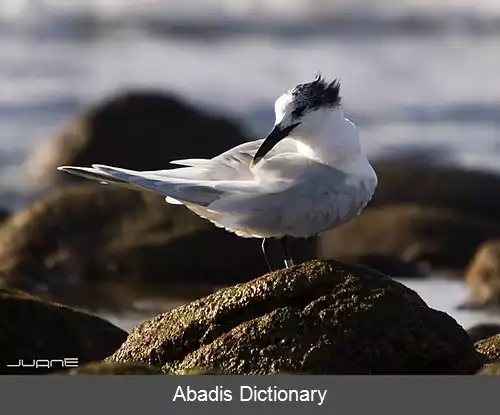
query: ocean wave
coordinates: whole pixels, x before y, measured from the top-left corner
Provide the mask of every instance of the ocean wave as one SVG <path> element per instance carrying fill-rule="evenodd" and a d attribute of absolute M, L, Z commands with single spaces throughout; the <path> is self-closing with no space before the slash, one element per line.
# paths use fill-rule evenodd
<path fill-rule="evenodd" d="M 341 0 L 237 0 L 186 0 L 182 2 L 171 0 L 112 1 L 100 0 L 72 2 L 56 2 L 49 0 L 20 0 L 16 3 L 0 0 L 0 20 L 11 27 L 40 30 L 44 33 L 54 34 L 59 30 L 83 36 L 90 33 L 126 28 L 141 29 L 169 35 L 198 36 L 236 34 L 260 34 L 278 36 L 298 36 L 324 34 L 371 35 L 415 34 L 466 33 L 476 35 L 495 34 L 500 33 L 500 2 L 492 0 L 430 0 L 359 0 L 355 1 Z"/>

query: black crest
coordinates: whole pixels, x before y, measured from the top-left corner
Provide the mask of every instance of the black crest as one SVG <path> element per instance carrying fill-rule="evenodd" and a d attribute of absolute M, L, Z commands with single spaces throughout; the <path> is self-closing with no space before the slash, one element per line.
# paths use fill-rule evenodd
<path fill-rule="evenodd" d="M 305 112 L 323 107 L 334 107 L 340 105 L 341 101 L 340 92 L 340 83 L 338 79 L 336 79 L 332 82 L 326 82 L 319 72 L 313 82 L 298 85 L 290 91 L 293 97 L 295 104 L 295 109 L 292 114 L 295 118 L 300 117 Z"/>

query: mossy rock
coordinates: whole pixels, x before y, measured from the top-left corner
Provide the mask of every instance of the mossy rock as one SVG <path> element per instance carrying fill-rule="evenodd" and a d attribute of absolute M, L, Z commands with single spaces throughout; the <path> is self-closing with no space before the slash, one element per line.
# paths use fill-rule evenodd
<path fill-rule="evenodd" d="M 481 340 L 475 343 L 475 346 L 478 352 L 479 352 L 488 359 L 489 362 L 493 362 L 500 359 L 500 334 L 498 334 L 493 336 L 486 339 Z"/>
<path fill-rule="evenodd" d="M 152 366 L 138 363 L 116 363 L 94 362 L 83 365 L 80 367 L 72 369 L 67 372 L 63 372 L 58 374 L 77 375 L 158 375 L 163 374 L 159 369 Z"/>
<path fill-rule="evenodd" d="M 246 134 L 240 126 L 224 117 L 206 113 L 194 107 L 173 94 L 148 90 L 131 90 L 118 93 L 81 110 L 62 130 L 53 140 L 46 141 L 42 148 L 37 148 L 26 164 L 26 168 L 32 177 L 41 182 L 57 183 L 82 180 L 55 170 L 62 165 L 90 166 L 92 164 L 104 164 L 139 170 L 167 169 L 169 160 L 197 157 L 205 158 L 214 156 L 247 140 Z"/>
<path fill-rule="evenodd" d="M 41 286 L 54 295 L 62 295 L 56 299 L 66 299 L 67 294 L 91 283 L 117 282 L 134 286 L 147 285 L 164 285 L 182 283 L 215 285 L 246 281 L 263 274 L 267 269 L 258 240 L 240 238 L 198 217 L 183 206 L 168 205 L 161 196 L 146 192 L 140 192 L 109 186 L 80 185 L 62 188 L 51 193 L 9 218 L 0 228 L 0 277 L 7 286 L 27 290 Z M 299 254 L 308 255 L 308 250 L 301 250 Z"/>
<path fill-rule="evenodd" d="M 110 323 L 94 315 L 74 310 L 59 304 L 45 301 L 20 291 L 0 289 L 0 374 L 40 374 L 60 370 L 61 364 L 57 362 L 53 364 L 51 368 L 8 367 L 7 365 L 19 365 L 19 359 L 23 359 L 23 366 L 33 364 L 33 359 L 53 360 L 54 359 L 77 358 L 79 364 L 103 359 L 117 349 L 127 337 L 126 332 Z"/>
<path fill-rule="evenodd" d="M 479 245 L 489 238 L 500 237 L 500 223 L 475 217 L 468 216 L 452 210 L 425 207 L 417 205 L 394 205 L 388 206 L 372 207 L 364 211 L 355 219 L 339 228 L 320 235 L 317 242 L 317 256 L 321 258 L 362 262 L 364 257 L 383 257 L 418 264 L 429 265 L 435 269 L 464 270 Z"/>
<path fill-rule="evenodd" d="M 133 328 L 126 342 L 106 361 L 113 362 L 140 362 L 160 367 L 167 373 L 183 373 L 191 368 L 220 371 L 229 374 L 269 374 L 281 372 L 315 374 L 473 374 L 480 368 L 482 361 L 466 333 L 448 314 L 429 308 L 415 292 L 388 277 L 366 267 L 346 265 L 338 262 L 317 260 L 274 272 L 249 282 L 220 290 L 213 294 L 158 316 Z"/>

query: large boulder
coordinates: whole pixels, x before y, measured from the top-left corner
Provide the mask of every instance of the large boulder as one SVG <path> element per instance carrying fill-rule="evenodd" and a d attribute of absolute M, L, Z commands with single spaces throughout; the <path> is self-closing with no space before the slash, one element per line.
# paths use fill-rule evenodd
<path fill-rule="evenodd" d="M 470 290 L 470 296 L 468 304 L 469 307 L 500 307 L 500 239 L 498 240 L 491 240 L 487 241 L 480 246 L 466 269 L 466 282 Z"/>
<path fill-rule="evenodd" d="M 62 165 L 71 165 L 84 166 L 94 164 L 105 164 L 140 170 L 168 169 L 168 160 L 197 157 L 212 157 L 246 140 L 246 136 L 240 127 L 228 120 L 221 117 L 204 113 L 171 94 L 142 90 L 134 90 L 116 94 L 81 111 L 60 133 L 56 138 L 35 151 L 28 161 L 26 166 L 31 176 L 40 181 L 59 182 L 77 179 L 73 176 L 56 171 L 56 167 Z"/>
<path fill-rule="evenodd" d="M 391 258 L 406 263 L 411 262 L 424 269 L 428 263 L 435 268 L 458 270 L 463 271 L 477 248 L 484 240 L 494 237 L 500 237 L 500 223 L 467 215 L 451 210 L 412 205 L 375 206 L 365 210 L 359 217 L 337 229 L 325 233 L 318 238 L 316 251 L 318 258 L 348 260 L 362 263 L 367 256 Z"/>
<path fill-rule="evenodd" d="M 56 303 L 47 302 L 23 292 L 19 291 L 0 289 L 0 374 L 39 374 L 57 371 L 61 370 L 62 366 L 68 367 L 102 359 L 115 351 L 127 337 L 127 333 L 114 325 L 94 315 L 74 310 Z M 71 359 L 63 362 L 51 360 Z"/>
<path fill-rule="evenodd" d="M 311 374 L 473 374 L 478 370 L 482 362 L 467 334 L 448 314 L 429 308 L 415 292 L 388 277 L 365 267 L 345 265 L 337 262 L 316 260 L 287 269 L 283 269 L 246 283 L 230 287 L 161 315 L 141 324 L 132 330 L 126 342 L 105 361 L 114 362 L 139 362 L 161 367 L 166 373 L 185 373 L 193 370 L 213 370 L 228 374 L 304 373 Z"/>
<path fill-rule="evenodd" d="M 107 282 L 117 282 L 130 285 L 197 284 L 211 285 L 247 281 L 263 274 L 267 269 L 258 240 L 240 238 L 198 217 L 186 208 L 167 204 L 161 196 L 146 192 L 140 192 L 109 186 L 84 185 L 61 188 L 9 218 L 0 228 L 0 279 L 8 286 L 41 293 L 47 291 L 56 297 L 50 297 L 67 303 L 66 298 L 73 291 L 82 292 L 80 287 Z M 307 249 L 295 250 L 297 258 L 308 254 Z"/>
<path fill-rule="evenodd" d="M 456 166 L 443 162 L 419 160 L 413 161 L 407 157 L 400 157 L 382 158 L 374 161 L 373 166 L 379 178 L 379 185 L 369 206 L 376 207 L 399 204 L 412 204 L 424 207 L 451 210 L 458 214 L 500 222 L 500 199 L 497 192 L 500 187 L 500 175 L 495 173 Z"/>

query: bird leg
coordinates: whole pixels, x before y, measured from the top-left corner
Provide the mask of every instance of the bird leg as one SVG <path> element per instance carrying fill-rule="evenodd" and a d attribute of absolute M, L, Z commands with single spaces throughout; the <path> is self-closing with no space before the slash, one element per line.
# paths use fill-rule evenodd
<path fill-rule="evenodd" d="M 287 237 L 284 237 L 280 239 L 281 244 L 284 255 L 284 259 L 285 267 L 289 268 L 294 265 L 293 260 L 290 254 L 288 247 L 288 242 Z"/>
<path fill-rule="evenodd" d="M 263 238 L 261 247 L 264 255 L 265 260 L 270 272 L 273 272 L 273 269 L 270 263 L 268 253 L 267 254 L 269 239 L 265 238 Z"/>

